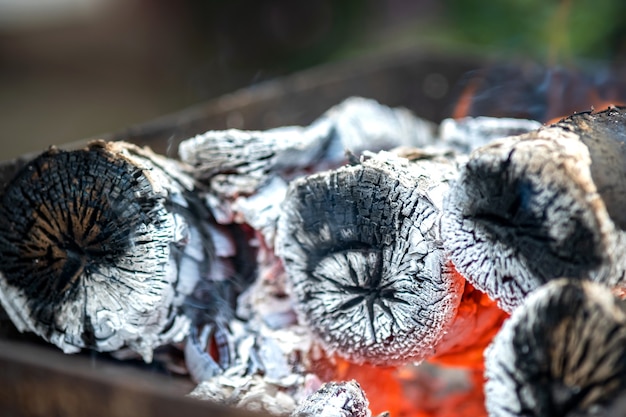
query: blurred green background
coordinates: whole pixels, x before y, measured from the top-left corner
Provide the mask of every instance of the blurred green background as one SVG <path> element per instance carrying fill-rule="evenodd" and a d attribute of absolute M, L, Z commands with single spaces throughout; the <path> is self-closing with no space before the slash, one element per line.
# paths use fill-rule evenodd
<path fill-rule="evenodd" d="M 626 3 L 622 0 L 572 0 L 568 1 L 512 0 L 373 0 L 317 1 L 241 0 L 219 1 L 204 0 L 0 0 L 0 159 L 122 129 L 249 85 L 323 63 L 351 58 L 359 55 L 404 48 L 426 48 L 451 54 L 468 52 L 507 59 L 524 58 L 548 65 L 572 65 L 591 60 L 610 66 L 622 66 L 626 57 Z"/>

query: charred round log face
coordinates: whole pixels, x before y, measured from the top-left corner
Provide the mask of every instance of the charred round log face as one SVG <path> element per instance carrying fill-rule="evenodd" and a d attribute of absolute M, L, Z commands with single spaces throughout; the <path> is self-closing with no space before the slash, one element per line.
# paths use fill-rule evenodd
<path fill-rule="evenodd" d="M 446 273 L 437 227 L 439 211 L 435 201 L 440 201 L 447 184 L 441 180 L 444 176 L 436 164 L 422 166 L 423 171 L 419 172 L 401 159 L 382 153 L 378 157 L 356 165 L 314 175 L 292 182 L 279 220 L 277 252 L 282 259 L 293 286 L 298 308 L 304 319 L 327 350 L 337 353 L 353 361 L 387 364 L 419 360 L 431 354 L 455 315 L 464 283 Z"/>
<path fill-rule="evenodd" d="M 193 263 L 195 268 L 186 267 L 188 277 L 180 278 L 178 265 L 172 258 L 183 259 L 187 244 L 198 245 L 192 229 L 183 217 L 175 213 L 175 200 L 184 187 L 175 178 L 176 170 L 172 167 L 158 167 L 158 157 L 131 145 L 97 143 L 84 150 L 68 152 L 52 150 L 33 160 L 13 180 L 4 193 L 0 210 L 0 301 L 19 329 L 32 331 L 70 353 L 84 347 L 110 352 L 127 344 L 150 361 L 153 346 L 184 336 L 186 322 L 176 307 L 191 290 L 202 266 L 208 259 L 203 255 Z"/>
<path fill-rule="evenodd" d="M 607 287 L 587 281 L 555 280 L 543 286 L 530 295 L 505 324 L 486 352 L 486 405 L 490 416 L 497 417 L 541 416 L 589 416 L 624 415 L 623 405 L 617 401 L 626 395 L 626 308 L 623 302 L 615 298 Z"/>
<path fill-rule="evenodd" d="M 623 126 L 609 135 L 609 116 L 580 114 L 558 124 L 523 136 L 507 138 L 483 147 L 473 153 L 446 201 L 442 221 L 442 232 L 446 248 L 458 270 L 474 285 L 491 296 L 507 311 L 512 311 L 528 293 L 549 280 L 563 276 L 575 278 L 589 277 L 615 286 L 618 282 L 607 282 L 608 277 L 622 277 L 624 268 L 619 254 L 623 254 L 621 230 L 624 224 L 622 206 L 625 193 L 623 178 L 626 162 L 623 144 L 626 137 Z"/>

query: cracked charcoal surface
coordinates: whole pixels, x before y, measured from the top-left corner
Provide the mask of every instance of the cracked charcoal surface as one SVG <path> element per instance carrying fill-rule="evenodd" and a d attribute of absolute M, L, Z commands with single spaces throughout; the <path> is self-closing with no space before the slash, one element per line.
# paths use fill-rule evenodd
<path fill-rule="evenodd" d="M 503 139 L 481 148 L 473 153 L 446 201 L 442 226 L 445 245 L 457 269 L 477 287 L 496 299 L 504 310 L 512 311 L 531 290 L 552 279 L 565 276 L 574 278 L 588 277 L 614 286 L 623 285 L 624 267 L 624 234 L 621 230 L 623 219 L 624 189 L 623 174 L 626 166 L 624 149 L 624 110 L 609 110 L 595 115 L 578 114 L 549 127 L 525 135 Z"/>
<path fill-rule="evenodd" d="M 439 207 L 449 179 L 455 175 L 450 165 L 427 161 L 415 164 L 383 152 L 361 164 L 314 175 L 292 182 L 279 220 L 277 254 L 282 258 L 297 300 L 296 307 L 317 337 L 329 351 L 336 352 L 352 361 L 390 364 L 422 359 L 430 355 L 455 315 L 462 289 L 462 283 L 450 278 L 446 271 L 438 233 Z"/>
<path fill-rule="evenodd" d="M 617 299 L 602 285 L 586 281 L 556 280 L 545 285 L 532 293 L 505 324 L 486 352 L 486 404 L 490 417 L 571 416 L 613 416 L 624 415 L 624 402 L 619 400 L 626 395 L 626 308 L 623 301 Z"/>
<path fill-rule="evenodd" d="M 127 345 L 149 361 L 155 346 L 183 338 L 189 323 L 178 308 L 208 267 L 209 257 L 201 231 L 186 217 L 192 209 L 183 195 L 194 184 L 172 162 L 129 144 L 96 142 L 84 150 L 67 152 L 55 150 L 48 151 L 29 163 L 11 182 L 3 195 L 0 210 L 0 301 L 18 329 L 32 331 L 67 352 L 74 352 L 84 347 L 108 352 Z"/>

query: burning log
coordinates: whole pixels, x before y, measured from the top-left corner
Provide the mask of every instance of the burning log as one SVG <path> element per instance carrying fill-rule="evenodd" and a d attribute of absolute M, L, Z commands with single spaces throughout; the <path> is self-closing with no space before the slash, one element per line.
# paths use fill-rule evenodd
<path fill-rule="evenodd" d="M 442 229 L 445 245 L 457 269 L 479 289 L 486 292 L 507 311 L 512 311 L 528 293 L 549 280 L 564 276 L 575 278 L 589 277 L 614 287 L 623 287 L 624 268 L 624 210 L 626 191 L 623 179 L 625 174 L 626 110 L 610 109 L 600 113 L 582 113 L 574 115 L 556 124 L 524 135 L 498 140 L 475 151 L 452 188 L 444 206 Z"/>
<path fill-rule="evenodd" d="M 422 164 L 409 164 L 407 160 L 383 153 L 359 164 L 298 179 L 291 183 L 279 222 L 276 252 L 282 259 L 291 281 L 299 310 L 314 333 L 329 352 L 336 352 L 352 361 L 388 364 L 419 360 L 432 355 L 435 346 L 450 326 L 462 293 L 463 281 L 447 271 L 437 228 L 441 201 L 447 188 L 447 180 L 455 176 L 455 167 L 452 163 L 426 161 Z"/>
<path fill-rule="evenodd" d="M 393 377 L 394 368 L 367 368 L 372 364 L 401 364 L 437 356 L 441 363 L 463 364 L 476 373 L 482 365 L 482 350 L 504 318 L 502 311 L 465 281 L 445 258 L 438 227 L 444 193 L 457 173 L 458 156 L 490 136 L 534 128 L 534 123 L 505 122 L 500 130 L 489 127 L 495 120 L 448 122 L 436 142 L 434 125 L 412 117 L 406 110 L 387 108 L 369 100 L 352 99 L 329 111 L 309 127 L 286 127 L 263 132 L 209 132 L 182 144 L 180 155 L 194 166 L 191 179 L 189 167 L 125 143 L 95 143 L 84 150 L 72 152 L 51 151 L 32 162 L 12 181 L 4 194 L 0 225 L 0 254 L 9 261 L 0 272 L 1 301 L 20 330 L 31 330 L 70 353 L 85 348 L 112 352 L 128 346 L 149 362 L 155 347 L 185 339 L 186 368 L 199 385 L 193 395 L 230 405 L 287 415 L 325 380 L 316 365 L 330 362 L 337 380 L 351 380 L 350 372 L 385 375 L 394 387 L 392 398 L 402 398 L 402 384 Z M 237 283 L 240 263 L 253 264 L 255 283 Z M 348 365 L 349 373 L 341 378 L 340 363 L 333 352 L 365 365 Z M 376 413 L 386 409 L 386 396 L 378 396 L 370 406 Z M 404 144 L 398 155 L 366 152 Z M 408 400 L 399 409 L 416 410 L 420 407 Z M 226 226 L 207 224 L 212 217 Z M 298 321 L 293 304 L 304 320 Z M 229 278 L 215 283 L 216 276 Z M 223 259 L 237 258 L 231 265 Z M 316 191 L 307 197 L 303 190 Z M 36 219 L 32 228 L 28 216 Z"/>
<path fill-rule="evenodd" d="M 614 297 L 606 287 L 589 281 L 569 280 L 557 280 L 546 284 L 531 294 L 504 325 L 502 329 L 486 352 L 486 404 L 490 417 L 545 416 L 615 416 L 624 415 L 624 396 L 626 392 L 626 308 L 624 302 Z"/>
<path fill-rule="evenodd" d="M 189 319 L 182 312 L 182 304 L 200 278 L 208 274 L 212 245 L 199 219 L 207 215 L 189 194 L 195 183 L 177 163 L 130 144 L 95 142 L 82 150 L 67 152 L 53 149 L 41 155 L 22 169 L 5 190 L 0 208 L 0 302 L 19 330 L 33 332 L 69 353 L 85 348 L 109 352 L 128 346 L 150 362 L 153 349 L 159 345 L 182 340 L 189 328 Z"/>

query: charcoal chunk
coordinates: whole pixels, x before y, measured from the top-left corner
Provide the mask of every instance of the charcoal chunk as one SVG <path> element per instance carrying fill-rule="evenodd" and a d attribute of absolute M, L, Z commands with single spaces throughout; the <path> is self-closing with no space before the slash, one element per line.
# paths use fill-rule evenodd
<path fill-rule="evenodd" d="M 297 300 L 296 306 L 304 320 L 327 349 L 355 361 L 388 364 L 422 359 L 430 355 L 454 318 L 463 288 L 463 280 L 455 279 L 446 267 L 438 231 L 441 199 L 447 188 L 447 181 L 455 175 L 454 165 L 424 160 L 419 165 L 384 152 L 360 164 L 321 173 L 293 181 L 290 186 L 279 222 L 277 252 L 283 261 Z"/>
<path fill-rule="evenodd" d="M 190 323 L 180 309 L 186 296 L 191 293 L 197 281 L 208 272 L 211 246 L 207 236 L 195 219 L 200 213 L 193 213 L 189 192 L 194 182 L 176 163 L 129 144 L 96 142 L 85 149 L 74 151 L 51 150 L 33 160 L 21 170 L 5 190 L 0 207 L 0 301 L 18 329 L 33 332 L 70 353 L 82 348 L 109 351 L 128 346 L 150 361 L 153 347 L 184 338 Z"/>
<path fill-rule="evenodd" d="M 473 152 L 446 200 L 442 222 L 442 232 L 446 249 L 458 270 L 473 284 L 496 300 L 503 309 L 511 312 L 529 292 L 550 280 L 564 276 L 575 278 L 590 278 L 614 287 L 623 287 L 625 271 L 624 261 L 625 247 L 624 219 L 626 156 L 623 145 L 626 139 L 625 110 L 612 109 L 598 114 L 581 113 L 570 117 L 554 125 L 523 135 L 498 140 Z"/>

